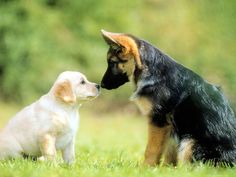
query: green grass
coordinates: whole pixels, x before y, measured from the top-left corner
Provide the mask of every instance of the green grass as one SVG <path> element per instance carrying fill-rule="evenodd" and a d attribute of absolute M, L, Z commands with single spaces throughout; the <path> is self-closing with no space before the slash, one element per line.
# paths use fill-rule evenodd
<path fill-rule="evenodd" d="M 146 120 L 139 116 L 126 112 L 101 114 L 95 113 L 90 113 L 87 106 L 81 107 L 81 122 L 76 143 L 76 162 L 72 166 L 68 166 L 62 162 L 60 154 L 59 152 L 55 163 L 43 162 L 35 162 L 27 160 L 4 161 L 0 162 L 0 177 L 28 177 L 26 176 L 35 177 L 72 177 L 76 176 L 93 177 L 104 177 L 108 176 L 117 177 L 149 176 L 178 177 L 208 177 L 220 177 L 235 176 L 236 168 L 215 168 L 207 165 L 197 164 L 191 166 L 165 167 L 149 167 L 142 165 L 143 157 L 146 141 Z M 10 105 L 0 104 L 1 115 L 0 120 L 0 128 L 6 123 L 8 117 L 14 114 L 18 109 L 18 107 Z"/>

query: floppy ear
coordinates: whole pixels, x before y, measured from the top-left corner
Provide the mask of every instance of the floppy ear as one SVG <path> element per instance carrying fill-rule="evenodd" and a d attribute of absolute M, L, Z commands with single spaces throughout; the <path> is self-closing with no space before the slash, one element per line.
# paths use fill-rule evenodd
<path fill-rule="evenodd" d="M 66 103 L 70 103 L 72 104 L 76 102 L 76 97 L 73 92 L 72 87 L 69 81 L 67 80 L 65 81 L 64 81 L 60 83 L 56 84 L 55 88 L 54 89 L 54 93 L 55 97 L 60 99 L 62 101 Z"/>
<path fill-rule="evenodd" d="M 136 63 L 139 69 L 142 69 L 142 65 L 139 53 L 139 50 L 137 44 L 133 38 L 126 34 L 120 33 L 116 33 L 108 32 L 104 30 L 101 30 L 102 34 L 103 37 L 107 44 L 114 48 L 116 48 L 121 47 L 123 55 L 127 55 L 129 54 L 133 55 Z"/>

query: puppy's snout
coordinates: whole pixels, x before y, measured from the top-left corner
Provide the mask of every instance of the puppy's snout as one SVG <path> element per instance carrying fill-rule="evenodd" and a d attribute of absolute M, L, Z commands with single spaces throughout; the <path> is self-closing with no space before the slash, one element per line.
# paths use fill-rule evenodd
<path fill-rule="evenodd" d="M 100 89 L 100 85 L 96 84 L 95 86 L 99 91 Z"/>

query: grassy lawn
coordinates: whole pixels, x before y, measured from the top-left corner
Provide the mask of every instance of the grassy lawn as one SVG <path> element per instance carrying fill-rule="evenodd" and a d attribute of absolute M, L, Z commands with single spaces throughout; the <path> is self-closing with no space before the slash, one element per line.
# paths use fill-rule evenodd
<path fill-rule="evenodd" d="M 126 112 L 113 114 L 109 113 L 101 115 L 89 112 L 87 109 L 82 107 L 80 112 L 81 114 L 81 122 L 76 143 L 76 161 L 74 165 L 68 166 L 63 163 L 59 152 L 58 154 L 57 163 L 37 162 L 26 160 L 4 161 L 0 162 L 0 177 L 53 177 L 72 177 L 76 176 L 93 177 L 93 176 L 100 177 L 112 176 L 113 177 L 153 176 L 174 177 L 207 177 L 225 177 L 230 176 L 234 177 L 236 174 L 236 168 L 216 168 L 201 164 L 197 164 L 193 166 L 171 167 L 148 167 L 142 165 L 144 151 L 146 140 L 146 119 L 134 115 L 130 115 Z M 18 106 L 6 105 L 0 103 L 0 128 L 6 123 L 8 117 L 14 114 L 18 109 Z"/>

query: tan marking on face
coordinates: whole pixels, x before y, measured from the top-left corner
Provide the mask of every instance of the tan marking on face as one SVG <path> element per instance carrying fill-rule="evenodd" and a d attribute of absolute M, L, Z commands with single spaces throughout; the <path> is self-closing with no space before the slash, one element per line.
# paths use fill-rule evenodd
<path fill-rule="evenodd" d="M 107 59 L 109 59 L 112 55 L 112 54 L 108 52 L 107 55 Z"/>
<path fill-rule="evenodd" d="M 134 100 L 134 101 L 138 107 L 140 111 L 143 115 L 149 115 L 151 112 L 153 108 L 153 104 L 152 103 L 148 98 L 144 97 L 139 97 Z"/>
<path fill-rule="evenodd" d="M 119 63 L 118 66 L 119 69 L 123 71 L 123 73 L 125 73 L 129 76 L 131 76 L 134 72 L 135 68 L 135 64 L 134 60 L 127 60 L 127 62 L 123 63 Z"/>
<path fill-rule="evenodd" d="M 110 42 L 115 44 L 114 45 L 118 44 L 117 45 L 122 47 L 122 51 L 119 55 L 119 57 L 123 60 L 127 60 L 134 59 L 139 69 L 142 69 L 142 65 L 139 53 L 138 47 L 136 43 L 132 38 L 125 34 L 117 33 L 115 33 L 107 32 L 103 30 L 102 32 L 103 36 L 104 37 L 106 41 L 112 41 Z M 111 45 L 110 43 L 109 45 Z"/>
<path fill-rule="evenodd" d="M 123 71 L 125 70 L 125 64 L 123 63 L 118 63 L 118 68 Z"/>
<path fill-rule="evenodd" d="M 76 97 L 73 93 L 72 87 L 69 81 L 67 80 L 65 81 L 64 81 L 60 83 L 59 83 L 55 86 L 54 93 L 55 97 L 60 99 L 61 100 L 66 103 L 75 103 L 76 101 Z"/>
<path fill-rule="evenodd" d="M 160 127 L 158 127 L 150 123 L 149 122 L 148 131 L 148 141 L 145 152 L 145 160 L 144 162 L 145 164 L 153 166 L 160 163 L 161 156 L 163 155 L 163 152 L 165 152 L 165 145 L 169 137 L 170 132 L 171 128 L 170 126 Z"/>
<path fill-rule="evenodd" d="M 115 56 L 111 56 L 109 60 L 113 62 L 119 62 L 118 58 Z"/>
<path fill-rule="evenodd" d="M 181 164 L 186 164 L 191 162 L 192 161 L 193 149 L 192 149 L 195 143 L 196 142 L 192 139 L 185 139 L 181 141 L 178 154 L 178 162 Z"/>

